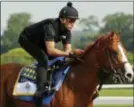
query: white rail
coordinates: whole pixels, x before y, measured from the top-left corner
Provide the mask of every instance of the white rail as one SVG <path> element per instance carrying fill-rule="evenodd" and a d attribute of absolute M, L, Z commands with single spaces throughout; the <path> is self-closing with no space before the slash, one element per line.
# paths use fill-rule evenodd
<path fill-rule="evenodd" d="M 134 104 L 133 101 L 134 101 L 134 97 L 122 97 L 119 96 L 115 97 L 99 97 L 95 99 L 94 103 L 95 105 L 100 104 L 123 104 L 121 105 L 126 104 L 132 104 L 130 105 Z"/>
<path fill-rule="evenodd" d="M 117 84 L 113 85 L 107 84 L 109 85 L 104 85 L 101 87 L 105 89 L 110 88 L 116 88 L 114 89 L 119 88 L 134 88 L 134 85 L 132 84 Z"/>
<path fill-rule="evenodd" d="M 115 104 L 127 104 L 134 105 L 134 101 L 133 103 L 134 100 L 134 97 L 132 96 L 127 96 L 129 97 L 125 96 L 116 96 L 112 97 L 114 96 L 110 97 L 111 96 L 107 97 L 103 97 L 102 96 L 98 97 L 97 99 L 95 99 L 94 103 L 95 105 L 102 104 L 112 104 L 110 105 Z M 111 85 L 107 84 L 109 85 L 103 85 L 102 88 L 105 89 L 119 89 L 124 88 L 122 89 L 129 88 L 134 88 L 134 85 L 132 84 L 119 84 Z"/>

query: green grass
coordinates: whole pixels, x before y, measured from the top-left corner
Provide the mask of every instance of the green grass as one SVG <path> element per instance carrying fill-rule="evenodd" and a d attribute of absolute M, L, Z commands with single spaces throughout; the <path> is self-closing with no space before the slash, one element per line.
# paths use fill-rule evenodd
<path fill-rule="evenodd" d="M 96 105 L 93 107 L 133 107 L 133 105 L 116 105 L 112 104 L 114 105 L 110 105 L 104 104 L 106 105 Z"/>
<path fill-rule="evenodd" d="M 133 89 L 131 88 L 129 89 L 103 89 L 99 92 L 100 96 L 133 96 Z"/>

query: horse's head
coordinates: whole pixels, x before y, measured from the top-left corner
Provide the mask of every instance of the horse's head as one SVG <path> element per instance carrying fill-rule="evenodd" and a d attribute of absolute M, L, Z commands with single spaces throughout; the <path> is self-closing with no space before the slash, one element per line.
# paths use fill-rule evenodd
<path fill-rule="evenodd" d="M 120 34 L 118 33 L 111 32 L 104 36 L 101 36 L 95 43 L 95 44 L 97 51 L 97 58 L 100 66 L 104 68 L 109 72 L 118 73 L 119 69 L 124 73 L 126 79 L 129 79 L 127 80 L 132 81 L 134 76 L 133 72 L 132 67 L 128 61 L 126 54 L 126 52 L 123 46 L 120 42 Z"/>

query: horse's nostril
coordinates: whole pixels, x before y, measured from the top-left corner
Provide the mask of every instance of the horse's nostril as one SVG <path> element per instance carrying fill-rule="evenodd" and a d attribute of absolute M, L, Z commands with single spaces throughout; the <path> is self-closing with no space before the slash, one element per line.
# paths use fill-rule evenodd
<path fill-rule="evenodd" d="M 133 75 L 129 73 L 128 72 L 127 77 L 131 78 L 132 76 Z"/>

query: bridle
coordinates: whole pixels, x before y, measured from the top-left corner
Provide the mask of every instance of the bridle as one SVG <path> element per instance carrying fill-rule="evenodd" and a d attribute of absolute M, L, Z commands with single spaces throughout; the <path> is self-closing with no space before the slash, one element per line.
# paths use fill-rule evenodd
<path fill-rule="evenodd" d="M 113 56 L 111 55 L 110 54 L 108 50 L 107 49 L 106 53 L 108 57 L 108 59 L 110 63 L 110 68 L 112 71 L 112 73 L 117 74 L 117 70 L 116 70 L 112 61 Z M 124 65 L 124 64 L 129 62 L 126 61 L 119 64 Z"/>
<path fill-rule="evenodd" d="M 107 44 L 103 49 L 98 52 L 103 51 L 104 52 L 105 51 L 108 58 L 109 64 L 110 62 L 110 66 L 107 70 L 107 68 L 100 68 L 100 73 L 104 74 L 105 76 L 106 77 L 108 77 L 106 79 L 102 78 L 101 80 L 100 78 L 100 83 L 98 89 L 96 90 L 100 91 L 102 87 L 102 85 L 103 85 L 105 80 L 112 75 L 116 78 L 115 79 L 119 78 L 120 77 L 120 73 L 118 72 L 117 71 L 117 70 L 114 65 L 114 62 L 112 60 L 114 56 L 115 55 L 111 54 L 107 48 Z M 124 64 L 129 62 L 126 61 L 121 63 L 120 64 L 120 65 L 124 65 Z M 108 72 L 111 71 L 113 72 Z M 107 75 L 108 76 L 106 76 L 106 75 Z"/>

